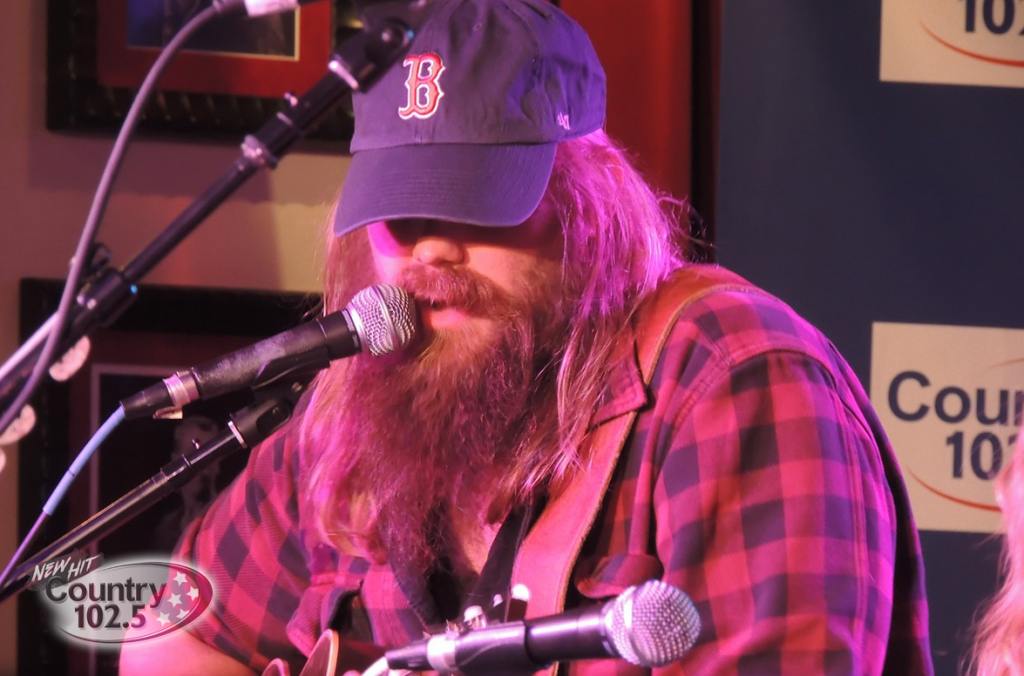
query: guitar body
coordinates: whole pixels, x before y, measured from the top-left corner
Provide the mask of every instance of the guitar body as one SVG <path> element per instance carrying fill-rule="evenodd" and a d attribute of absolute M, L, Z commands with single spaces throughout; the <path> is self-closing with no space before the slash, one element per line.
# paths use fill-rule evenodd
<path fill-rule="evenodd" d="M 319 637 L 299 676 L 315 676 L 320 675 L 333 676 L 337 673 L 341 642 L 338 633 L 332 630 L 327 630 Z"/>
<path fill-rule="evenodd" d="M 368 643 L 343 639 L 333 630 L 327 630 L 322 633 L 308 656 L 299 676 L 334 676 L 350 671 L 362 672 L 383 656 L 385 651 L 378 646 Z M 262 671 L 262 676 L 291 676 L 289 665 L 282 659 L 276 658 Z"/>
<path fill-rule="evenodd" d="M 309 655 L 305 664 L 299 676 L 312 676 L 316 675 L 335 676 L 337 671 L 340 642 L 339 635 L 334 630 L 327 630 L 321 634 Z M 291 676 L 289 664 L 280 658 L 274 658 L 262 672 L 262 676 Z"/>
<path fill-rule="evenodd" d="M 335 630 L 326 630 L 321 634 L 307 658 L 299 676 L 338 676 L 350 672 L 357 672 L 365 676 L 401 676 L 415 673 L 404 669 L 390 670 L 385 659 L 385 650 L 376 644 L 343 638 Z M 489 609 L 477 608 L 478 614 L 466 618 L 460 625 L 463 632 L 481 628 L 493 623 L 504 623 L 522 621 L 525 617 L 531 592 L 523 585 L 514 585 L 508 598 L 497 595 Z M 290 667 L 284 660 L 276 658 L 263 671 L 262 676 L 291 676 Z"/>
<path fill-rule="evenodd" d="M 287 663 L 280 658 L 274 658 L 261 673 L 261 676 L 290 676 L 290 669 Z"/>

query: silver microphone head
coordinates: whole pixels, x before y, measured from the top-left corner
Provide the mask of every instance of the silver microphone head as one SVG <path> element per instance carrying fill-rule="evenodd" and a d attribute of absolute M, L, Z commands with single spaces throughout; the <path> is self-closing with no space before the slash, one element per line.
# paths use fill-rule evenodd
<path fill-rule="evenodd" d="M 700 631 L 700 620 L 696 609 L 687 595 L 676 587 L 658 580 L 650 580 L 640 585 L 631 587 L 610 602 L 605 614 L 609 638 L 621 657 L 632 664 L 644 667 L 661 666 L 681 659 L 694 644 Z"/>
<path fill-rule="evenodd" d="M 398 351 L 409 345 L 417 331 L 416 307 L 412 297 L 404 290 L 396 286 L 385 284 L 378 284 L 364 289 L 355 295 L 346 308 L 358 334 L 364 351 L 368 350 L 374 356 L 380 356 Z"/>

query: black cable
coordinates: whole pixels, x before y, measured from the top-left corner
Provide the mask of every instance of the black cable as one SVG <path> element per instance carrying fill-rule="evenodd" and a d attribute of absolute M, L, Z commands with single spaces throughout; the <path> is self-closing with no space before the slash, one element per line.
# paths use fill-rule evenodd
<path fill-rule="evenodd" d="M 208 7 L 190 19 L 164 48 L 144 79 L 120 129 L 102 175 L 76 249 L 50 332 L 30 375 L 12 402 L 0 418 L 0 431 L 5 430 L 35 393 L 45 372 L 53 361 L 69 319 L 71 306 L 80 284 L 98 228 L 109 201 L 112 185 L 122 165 L 129 141 L 137 126 L 143 110 L 157 82 L 171 59 L 197 30 L 224 11 L 219 4 L 214 7 Z"/>

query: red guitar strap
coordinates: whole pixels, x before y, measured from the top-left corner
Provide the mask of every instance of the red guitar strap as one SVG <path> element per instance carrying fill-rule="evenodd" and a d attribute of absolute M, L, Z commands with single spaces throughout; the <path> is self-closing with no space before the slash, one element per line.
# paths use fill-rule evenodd
<path fill-rule="evenodd" d="M 559 493 L 551 498 L 519 549 L 512 575 L 512 584 L 525 584 L 530 591 L 527 617 L 538 617 L 563 611 L 573 569 L 584 542 L 596 519 L 619 457 L 639 412 L 634 410 L 604 422 L 591 432 L 584 469 L 576 473 Z M 637 314 L 634 331 L 624 349 L 636 348 L 638 362 L 645 386 L 649 385 L 660 353 L 678 317 L 689 305 L 712 292 L 730 290 L 749 290 L 753 287 L 739 276 L 715 266 L 692 265 L 683 269 L 662 285 L 657 292 L 642 305 Z M 551 667 L 542 673 L 553 674 L 555 667 Z"/>

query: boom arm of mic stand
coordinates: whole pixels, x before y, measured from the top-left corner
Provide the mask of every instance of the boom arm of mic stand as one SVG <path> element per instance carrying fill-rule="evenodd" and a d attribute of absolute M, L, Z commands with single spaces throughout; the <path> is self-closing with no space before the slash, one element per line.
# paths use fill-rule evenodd
<path fill-rule="evenodd" d="M 72 310 L 73 314 L 56 355 L 62 355 L 83 337 L 89 335 L 99 327 L 111 325 L 136 299 L 137 284 L 210 214 L 260 168 L 276 166 L 282 156 L 328 111 L 350 92 L 367 89 L 409 48 L 416 29 L 426 17 L 426 0 L 405 0 L 401 2 L 380 2 L 390 16 L 375 20 L 358 34 L 345 41 L 328 63 L 328 73 L 301 97 L 286 96 L 287 107 L 265 123 L 259 131 L 245 138 L 241 153 L 228 172 L 208 188 L 171 222 L 161 233 L 121 270 L 108 266 L 99 271 L 80 292 Z M 0 379 L 0 411 L 4 410 L 27 377 L 39 355 L 43 341 L 38 341 L 34 349 L 20 351 L 13 366 L 5 365 L 4 377 Z"/>
<path fill-rule="evenodd" d="M 55 557 L 95 542 L 117 529 L 184 484 L 198 471 L 242 448 L 251 448 L 265 439 L 289 419 L 298 400 L 313 375 L 303 374 L 266 390 L 256 403 L 230 416 L 229 429 L 191 453 L 172 461 L 147 480 L 40 551 L 17 568 L 9 581 L 0 591 L 0 602 L 21 590 L 29 583 L 34 567 Z"/>

